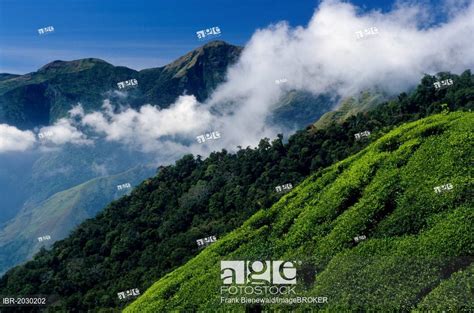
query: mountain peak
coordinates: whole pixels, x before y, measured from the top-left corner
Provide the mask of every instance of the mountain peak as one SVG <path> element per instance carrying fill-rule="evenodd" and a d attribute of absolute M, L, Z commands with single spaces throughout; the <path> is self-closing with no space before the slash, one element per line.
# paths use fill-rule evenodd
<path fill-rule="evenodd" d="M 214 40 L 202 45 L 204 46 L 200 47 L 204 49 L 214 47 L 225 46 L 234 47 L 234 45 L 229 44 L 226 42 L 222 40 Z"/>
<path fill-rule="evenodd" d="M 188 53 L 185 57 L 188 55 L 192 56 L 205 54 L 208 51 L 225 51 L 227 52 L 231 50 L 238 50 L 239 52 L 243 49 L 242 47 L 233 45 L 221 40 L 215 40 L 207 43 L 203 45 Z"/>
<path fill-rule="evenodd" d="M 0 73 L 0 81 L 7 80 L 7 79 L 14 78 L 19 76 L 21 76 L 17 74 L 5 73 Z"/>
<path fill-rule="evenodd" d="M 219 40 L 215 40 L 208 43 L 191 51 L 173 62 L 165 66 L 165 71 L 169 71 L 174 72 L 176 77 L 180 77 L 184 76 L 189 69 L 193 67 L 197 64 L 199 59 L 203 57 L 214 59 L 224 55 L 231 56 L 233 57 L 229 58 L 234 61 L 240 54 L 242 47 L 229 44 L 224 41 Z"/>
<path fill-rule="evenodd" d="M 111 64 L 103 60 L 96 58 L 84 58 L 86 59 L 81 59 L 69 61 L 56 60 L 45 65 L 38 70 L 38 72 L 74 72 L 90 68 L 96 65 L 105 65 L 112 66 Z"/>

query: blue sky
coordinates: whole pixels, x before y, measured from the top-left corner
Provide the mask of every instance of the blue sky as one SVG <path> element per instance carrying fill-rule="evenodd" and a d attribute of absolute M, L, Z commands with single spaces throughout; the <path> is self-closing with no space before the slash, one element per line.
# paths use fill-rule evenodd
<path fill-rule="evenodd" d="M 0 0 L 0 71 L 21 74 L 37 70 L 41 66 L 54 60 L 70 60 L 89 57 L 101 58 L 115 65 L 122 65 L 137 69 L 162 66 L 204 43 L 196 38 L 196 31 L 215 26 L 220 27 L 222 34 L 220 38 L 232 44 L 242 45 L 246 43 L 255 30 L 285 19 L 293 26 L 307 24 L 319 2 L 314 0 L 194 0 L 174 1 L 154 0 L 150 1 L 136 0 Z M 388 10 L 392 5 L 392 1 L 350 1 L 365 10 L 375 9 Z M 55 32 L 40 36 L 37 29 L 53 25 Z"/>

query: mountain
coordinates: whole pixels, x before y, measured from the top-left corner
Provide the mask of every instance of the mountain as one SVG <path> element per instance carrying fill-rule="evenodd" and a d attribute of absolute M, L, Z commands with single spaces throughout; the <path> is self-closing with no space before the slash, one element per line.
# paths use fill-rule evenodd
<path fill-rule="evenodd" d="M 0 81 L 0 123 L 5 123 L 25 129 L 41 125 L 53 124 L 58 118 L 64 117 L 72 106 L 80 102 L 87 111 L 99 110 L 105 97 L 120 101 L 112 92 L 117 90 L 117 82 L 133 79 L 138 79 L 138 88 L 130 89 L 127 104 L 135 108 L 147 103 L 163 107 L 167 107 L 174 102 L 177 97 L 186 91 L 194 95 L 200 100 L 204 100 L 216 85 L 223 81 L 226 68 L 238 59 L 242 48 L 230 45 L 222 41 L 215 41 L 207 44 L 185 55 L 167 66 L 139 71 L 120 66 L 114 66 L 102 60 L 93 58 L 70 61 L 54 61 L 44 66 L 35 72 L 19 76 L 2 77 Z"/>
<path fill-rule="evenodd" d="M 157 166 L 141 165 L 155 163 L 154 156 L 130 150 L 126 147 L 99 140 L 93 145 L 80 146 L 67 144 L 60 149 L 53 149 L 49 151 L 0 155 L 0 182 L 2 186 L 0 193 L 2 200 L 0 204 L 0 273 L 4 273 L 8 269 L 27 260 L 44 245 L 48 246 L 53 242 L 66 236 L 77 225 L 84 220 L 93 216 L 116 197 L 116 185 L 129 182 L 134 185 L 155 174 Z M 37 238 L 43 235 L 52 235 L 50 241 L 38 242 Z"/>
<path fill-rule="evenodd" d="M 238 60 L 243 48 L 231 45 L 221 41 L 213 41 L 190 52 L 171 63 L 163 67 L 151 69 L 146 69 L 139 72 L 139 82 L 141 82 L 144 95 L 144 101 L 162 107 L 166 107 L 173 103 L 178 96 L 184 93 L 195 95 L 198 101 L 204 101 L 217 86 L 224 81 L 227 68 Z"/>
<path fill-rule="evenodd" d="M 332 109 L 337 103 L 338 97 L 327 94 L 316 96 L 308 92 L 292 90 L 283 95 L 273 111 L 267 119 L 269 123 L 286 127 L 288 129 L 300 129 L 314 123 L 315 119 L 318 119 Z"/>
<path fill-rule="evenodd" d="M 14 217 L 23 204 L 26 198 L 28 198 L 31 192 L 25 187 L 25 182 L 32 174 L 32 169 L 33 165 L 38 158 L 37 153 L 23 153 L 22 155 L 12 154 L 0 154 L 0 199 L 3 199 L 0 202 L 0 226 L 6 221 Z"/>
<path fill-rule="evenodd" d="M 324 113 L 314 125 L 315 128 L 325 128 L 333 122 L 342 123 L 350 116 L 356 115 L 357 113 L 367 111 L 374 108 L 377 105 L 389 98 L 381 92 L 373 91 L 364 91 L 358 95 L 347 98 L 342 101 L 338 105 L 336 109 L 328 112 Z"/>
<path fill-rule="evenodd" d="M 471 233 L 474 226 L 471 167 L 474 154 L 473 137 L 474 113 L 444 113 L 400 126 L 372 143 L 362 151 L 310 176 L 270 208 L 258 211 L 240 227 L 211 245 L 194 258 L 158 281 L 123 312 L 205 311 L 226 310 L 232 311 L 261 310 L 284 310 L 288 305 L 265 305 L 223 304 L 219 288 L 222 284 L 220 260 L 289 260 L 302 262 L 297 268 L 297 273 L 310 273 L 307 281 L 298 276 L 295 297 L 327 297 L 327 304 L 294 304 L 291 308 L 303 311 L 318 308 L 330 311 L 408 311 L 420 309 L 458 311 L 473 309 L 474 238 Z M 436 194 L 434 187 L 451 183 L 451 188 Z M 271 297 L 269 292 L 263 296 L 246 296 L 252 298 Z M 442 302 L 446 297 L 442 292 L 450 295 L 449 301 Z M 359 243 L 353 238 L 364 236 Z"/>
<path fill-rule="evenodd" d="M 61 117 L 75 104 L 79 102 L 89 111 L 99 109 L 104 98 L 108 97 L 116 102 L 122 100 L 109 91 L 116 88 L 116 82 L 136 77 L 140 82 L 138 90 L 131 90 L 124 104 L 137 107 L 146 102 L 154 101 L 163 106 L 168 106 L 186 89 L 199 94 L 207 94 L 201 88 L 213 88 L 223 76 L 228 65 L 236 60 L 241 48 L 229 45 L 223 42 L 212 42 L 191 52 L 166 67 L 138 72 L 124 67 L 116 67 L 104 61 L 92 58 L 72 61 L 54 61 L 42 67 L 36 72 L 21 76 L 6 74 L 1 75 L 0 90 L 0 122 L 7 122 L 23 128 L 49 124 Z M 93 178 L 117 174 L 134 168 L 139 164 L 147 164 L 153 157 L 105 142 L 101 141 L 92 146 L 81 146 L 67 145 L 55 150 L 39 153 L 29 153 L 0 155 L 0 183 L 5 186 L 0 191 L 3 200 L 0 204 L 0 259 L 0 273 L 24 260 L 39 248 L 39 244 L 31 241 L 30 223 L 38 223 L 39 216 L 43 225 L 55 223 L 56 215 L 48 213 L 50 206 L 42 204 L 53 202 L 58 193 L 79 192 L 85 182 L 98 182 Z M 72 227 L 82 220 L 93 216 L 111 200 L 110 192 L 93 192 L 98 195 L 97 207 L 82 214 L 65 214 L 61 225 L 54 229 L 62 235 L 53 237 L 51 241 L 64 237 Z M 78 196 L 75 203 L 78 207 L 88 205 L 86 197 Z M 147 94 L 142 93 L 140 88 L 150 86 Z M 166 84 L 182 87 L 166 90 Z M 168 104 L 162 99 L 163 95 L 168 95 Z M 140 176 L 140 181 L 153 173 L 146 176 Z M 25 215 L 36 217 L 25 219 Z M 99 184 L 95 189 L 103 185 Z"/>
<path fill-rule="evenodd" d="M 74 187 L 92 179 L 103 176 L 108 176 L 124 172 L 140 164 L 146 164 L 154 162 L 153 157 L 109 142 L 98 140 L 95 145 L 65 145 L 60 149 L 51 149 L 47 151 L 33 151 L 29 152 L 0 154 L 0 186 L 0 195 L 2 200 L 0 204 L 0 231 L 4 227 L 4 223 L 13 218 L 22 210 L 31 210 L 50 197 L 57 193 Z M 4 270 L 0 266 L 0 272 Z"/>
<path fill-rule="evenodd" d="M 0 81 L 12 78 L 19 76 L 20 75 L 14 74 L 4 73 L 0 73 Z"/>
<path fill-rule="evenodd" d="M 51 250 L 41 250 L 32 260 L 10 270 L 0 279 L 0 293 L 19 296 L 33 294 L 51 294 L 52 289 L 60 298 L 56 304 L 64 310 L 112 310 L 123 306 L 127 303 L 116 298 L 118 292 L 136 288 L 142 292 L 168 273 L 191 259 L 200 252 L 196 244 L 197 239 L 213 236 L 223 238 L 260 210 L 269 208 L 281 198 L 292 199 L 276 191 L 276 187 L 290 183 L 295 186 L 313 173 L 322 173 L 323 169 L 358 152 L 399 125 L 441 112 L 471 109 L 474 102 L 474 93 L 468 92 L 474 88 L 474 77 L 469 70 L 460 75 L 443 74 L 455 82 L 449 89 L 437 90 L 432 85 L 439 77 L 425 76 L 416 89 L 409 94 L 402 93 L 398 98 L 378 105 L 371 110 L 349 117 L 342 123 L 333 123 L 323 129 L 309 127 L 296 133 L 284 144 L 282 135 L 272 141 L 263 138 L 258 147 L 242 149 L 234 154 L 224 151 L 213 153 L 206 159 L 189 155 L 177 161 L 174 166 L 161 167 L 157 175 L 139 184 L 131 194 L 111 203 L 95 217 L 80 224 L 68 237 L 53 244 Z M 393 144 L 387 144 L 385 153 L 378 155 L 379 162 L 393 150 L 398 151 L 398 141 L 393 140 Z M 427 127 L 427 132 L 418 140 L 423 141 L 425 137 L 436 138 L 437 128 Z M 371 136 L 357 141 L 354 135 L 368 130 Z M 415 150 L 417 140 L 414 136 L 413 147 L 409 145 L 398 152 Z M 352 206 L 351 202 L 343 201 L 341 209 Z M 342 175 L 344 168 L 340 167 L 333 175 Z M 353 193 L 350 199 L 357 200 L 361 195 Z M 317 197 L 319 193 L 309 193 L 308 196 Z"/>
<path fill-rule="evenodd" d="M 35 72 L 5 80 L 0 82 L 0 122 L 16 126 L 23 129 L 35 127 L 41 125 L 49 125 L 59 118 L 65 116 L 70 108 L 80 101 L 87 110 L 92 110 L 100 108 L 105 92 L 116 89 L 116 83 L 120 81 L 135 78 L 136 71 L 123 67 L 116 67 L 102 60 L 92 58 L 67 62 L 63 61 L 55 61 L 44 66 Z"/>
<path fill-rule="evenodd" d="M 0 231 L 0 273 L 11 267 L 28 259 L 42 247 L 49 247 L 52 242 L 62 239 L 68 235 L 70 231 L 84 220 L 95 216 L 98 211 L 111 201 L 126 194 L 126 190 L 130 191 L 130 189 L 118 190 L 117 186 L 128 182 L 133 187 L 144 179 L 153 175 L 156 170 L 151 166 L 138 166 L 118 174 L 95 178 L 69 189 L 57 193 L 35 206 L 26 207 L 13 218 L 3 225 Z M 49 240 L 44 242 L 37 239 L 43 236 L 50 236 Z"/>
<path fill-rule="evenodd" d="M 138 152 L 105 140 L 97 140 L 94 145 L 75 145 L 71 144 L 65 145 L 60 149 L 54 149 L 41 153 L 39 157 L 33 163 L 30 176 L 25 178 L 21 188 L 32 191 L 24 206 L 27 207 L 35 206 L 58 192 L 72 188 L 92 179 L 105 176 L 112 176 L 126 171 L 137 166 L 139 164 L 147 164 L 153 162 L 153 156 Z"/>

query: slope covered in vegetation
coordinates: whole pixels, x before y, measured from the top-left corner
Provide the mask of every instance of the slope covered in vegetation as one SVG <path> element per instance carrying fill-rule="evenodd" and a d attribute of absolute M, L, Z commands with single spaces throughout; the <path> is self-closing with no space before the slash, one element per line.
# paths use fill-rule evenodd
<path fill-rule="evenodd" d="M 238 227 L 258 210 L 271 207 L 283 194 L 274 192 L 276 186 L 288 183 L 297 184 L 310 174 L 320 170 L 359 151 L 372 141 L 380 137 L 396 125 L 444 110 L 460 110 L 474 107 L 474 76 L 467 70 L 462 76 L 442 74 L 456 82 L 449 89 L 435 90 L 433 84 L 435 77 L 426 76 L 413 94 L 400 94 L 399 99 L 379 105 L 376 109 L 350 117 L 342 124 L 332 124 L 325 129 L 317 130 L 310 128 L 301 131 L 292 136 L 287 143 L 283 143 L 281 136 L 272 142 L 263 139 L 258 147 L 241 149 L 237 153 L 215 152 L 203 161 L 201 157 L 185 156 L 173 166 L 161 168 L 157 176 L 143 182 L 130 195 L 112 203 L 94 218 L 83 223 L 66 239 L 55 243 L 52 249 L 37 254 L 33 260 L 10 270 L 0 280 L 0 293 L 18 296 L 36 294 L 58 294 L 61 301 L 57 304 L 69 310 L 75 309 L 82 311 L 121 307 L 127 303 L 116 298 L 118 292 L 135 288 L 144 291 L 164 275 L 187 261 L 199 252 L 196 239 L 216 235 L 218 239 Z M 366 139 L 355 141 L 354 134 L 370 129 L 371 135 Z"/>
<path fill-rule="evenodd" d="M 36 206 L 25 208 L 14 218 L 3 224 L 0 230 L 0 273 L 13 266 L 22 263 L 43 247 L 49 247 L 52 241 L 62 239 L 67 236 L 74 227 L 87 218 L 95 216 L 98 211 L 113 200 L 125 195 L 127 191 L 118 191 L 116 186 L 126 182 L 136 185 L 146 178 L 155 174 L 155 169 L 150 165 L 144 166 L 140 165 L 124 172 L 113 175 L 95 178 L 72 188 L 59 192 L 50 197 Z M 37 238 L 48 234 L 52 239 L 45 242 L 39 242 Z"/>
<path fill-rule="evenodd" d="M 162 312 L 174 310 L 184 311 L 226 309 L 245 309 L 245 304 L 222 304 L 219 293 L 221 260 L 295 260 L 303 262 L 299 270 L 306 266 L 315 271 L 307 281 L 298 280 L 297 296 L 323 296 L 329 298 L 326 304 L 275 305 L 266 304 L 265 308 L 328 309 L 332 311 L 359 310 L 389 311 L 422 308 L 455 311 L 474 309 L 472 265 L 474 253 L 474 217 L 472 193 L 472 161 L 474 157 L 474 114 L 457 112 L 437 115 L 401 126 L 385 135 L 357 154 L 311 176 L 267 210 L 261 209 L 239 228 L 210 246 L 186 264 L 162 278 L 126 309 L 125 312 Z M 434 187 L 447 185 L 452 187 L 437 193 Z M 365 235 L 366 240 L 355 243 L 354 237 Z"/>
<path fill-rule="evenodd" d="M 370 110 L 374 108 L 384 100 L 384 99 L 388 97 L 381 92 L 373 91 L 364 91 L 357 95 L 342 100 L 336 110 L 330 111 L 323 114 L 319 120 L 314 123 L 314 127 L 317 129 L 323 129 L 327 127 L 334 122 L 340 123 L 344 122 L 347 118 L 361 112 L 365 112 Z"/>

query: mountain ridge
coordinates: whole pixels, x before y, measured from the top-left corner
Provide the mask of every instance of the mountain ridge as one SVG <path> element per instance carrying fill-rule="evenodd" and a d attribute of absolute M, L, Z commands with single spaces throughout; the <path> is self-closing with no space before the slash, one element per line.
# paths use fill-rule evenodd
<path fill-rule="evenodd" d="M 136 89 L 130 91 L 130 105 L 135 108 L 147 103 L 165 107 L 169 106 L 186 90 L 196 95 L 199 100 L 204 100 L 212 89 L 223 80 L 225 72 L 228 66 L 237 60 L 242 48 L 228 44 L 222 40 L 208 43 L 188 53 L 167 65 L 139 71 L 122 66 L 115 66 L 103 60 L 95 58 L 87 58 L 69 61 L 56 60 L 45 65 L 37 71 L 18 76 L 3 76 L 0 80 L 0 123 L 6 123 L 22 129 L 26 129 L 41 125 L 49 125 L 58 119 L 67 115 L 67 111 L 79 102 L 83 105 L 86 111 L 99 110 L 107 92 L 117 90 L 117 83 L 130 79 L 137 79 L 139 83 Z M 201 62 L 192 63 L 187 59 L 192 55 Z M 217 57 L 219 62 L 213 61 L 213 57 Z M 206 69 L 202 69 L 202 65 L 207 65 Z"/>
<path fill-rule="evenodd" d="M 134 185 L 155 172 L 154 167 L 146 166 L 137 166 L 124 172 L 111 175 L 98 177 L 79 184 L 71 188 L 57 192 L 35 206 L 26 207 L 12 219 L 5 223 L 0 230 L 0 275 L 4 270 L 30 257 L 39 250 L 40 246 L 50 247 L 52 242 L 63 239 L 77 225 L 85 219 L 93 217 L 104 206 L 125 193 L 116 191 L 116 185 L 124 182 L 128 182 Z M 43 235 L 50 235 L 52 241 L 48 241 L 42 244 L 38 243 L 36 239 Z"/>
<path fill-rule="evenodd" d="M 59 70 L 60 72 L 64 72 L 64 68 L 67 71 L 84 70 L 99 64 L 116 67 L 110 63 L 104 60 L 96 58 L 83 58 L 81 59 L 77 59 L 69 61 L 57 60 L 48 63 L 37 70 L 37 72 L 46 72 Z"/>

